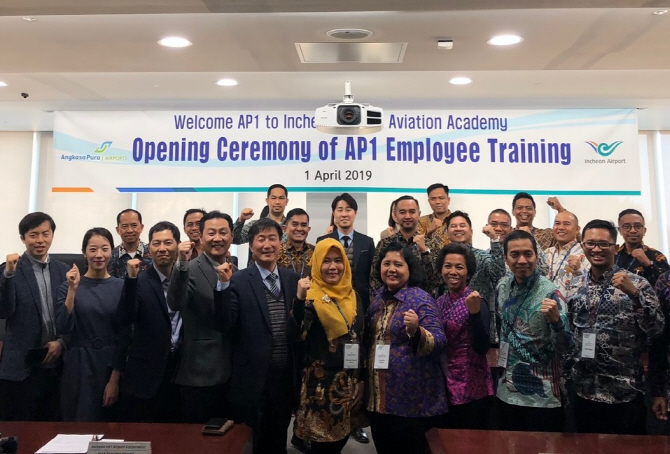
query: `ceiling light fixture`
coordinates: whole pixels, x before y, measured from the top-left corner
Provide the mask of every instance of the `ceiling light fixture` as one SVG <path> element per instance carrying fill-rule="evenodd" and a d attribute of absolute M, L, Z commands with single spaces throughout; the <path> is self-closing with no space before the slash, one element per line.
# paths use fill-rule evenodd
<path fill-rule="evenodd" d="M 667 9 L 659 9 L 661 10 L 656 10 L 651 14 L 658 15 L 663 15 L 669 12 L 668 11 Z"/>
<path fill-rule="evenodd" d="M 500 46 L 505 46 L 510 45 L 517 44 L 523 41 L 523 38 L 517 35 L 506 34 L 508 35 L 502 35 L 494 36 L 486 42 L 491 45 Z"/>
<path fill-rule="evenodd" d="M 238 83 L 236 80 L 228 78 L 223 78 L 225 79 L 221 79 L 216 82 L 217 85 L 222 86 L 229 87 L 238 85 Z"/>
<path fill-rule="evenodd" d="M 326 35 L 332 38 L 346 40 L 364 39 L 369 37 L 373 34 L 371 31 L 364 29 L 334 29 L 327 32 L 326 31 Z"/>
<path fill-rule="evenodd" d="M 21 18 L 25 21 L 32 22 L 38 20 L 35 17 L 25 16 Z"/>
<path fill-rule="evenodd" d="M 471 83 L 472 81 L 470 78 L 466 77 L 455 77 L 449 80 L 450 83 L 456 85 L 466 85 Z"/>
<path fill-rule="evenodd" d="M 185 38 L 181 37 L 167 37 L 158 41 L 158 44 L 166 47 L 177 48 L 181 48 L 191 46 L 192 42 Z"/>
<path fill-rule="evenodd" d="M 6 82 L 0 81 L 0 87 L 5 87 L 9 85 Z"/>

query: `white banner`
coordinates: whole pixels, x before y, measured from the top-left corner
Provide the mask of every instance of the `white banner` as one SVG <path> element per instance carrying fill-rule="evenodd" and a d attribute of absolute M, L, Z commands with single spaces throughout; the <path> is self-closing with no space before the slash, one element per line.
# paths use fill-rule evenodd
<path fill-rule="evenodd" d="M 384 111 L 384 130 L 378 133 L 362 136 L 346 136 L 321 133 L 314 128 L 314 112 L 57 112 L 55 119 L 54 138 L 55 192 L 228 192 L 265 191 L 269 184 L 282 183 L 292 191 L 409 192 L 423 192 L 430 183 L 445 182 L 456 193 L 481 194 L 512 194 L 522 190 L 537 194 L 560 195 L 640 195 L 637 116 L 635 109 L 575 109 L 543 111 Z"/>

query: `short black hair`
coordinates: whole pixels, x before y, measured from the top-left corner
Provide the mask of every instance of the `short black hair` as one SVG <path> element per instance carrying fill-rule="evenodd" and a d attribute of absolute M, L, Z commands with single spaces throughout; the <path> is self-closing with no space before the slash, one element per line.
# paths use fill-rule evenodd
<path fill-rule="evenodd" d="M 440 270 L 442 269 L 446 256 L 450 254 L 455 254 L 463 256 L 465 260 L 468 276 L 468 282 L 476 272 L 477 268 L 476 263 L 476 259 L 473 252 L 468 246 L 458 243 L 450 243 L 442 248 L 438 253 L 435 264 L 437 272 L 441 274 Z"/>
<path fill-rule="evenodd" d="M 509 212 L 501 208 L 497 208 L 497 209 L 492 210 L 487 219 L 487 220 L 494 214 L 500 214 L 504 215 L 508 217 L 510 221 L 511 224 L 512 220 L 512 217 Z"/>
<path fill-rule="evenodd" d="M 337 196 L 333 199 L 331 206 L 333 212 L 335 211 L 337 204 L 341 201 L 343 201 L 357 213 L 358 207 L 356 200 L 348 193 L 344 193 Z"/>
<path fill-rule="evenodd" d="M 45 222 L 49 222 L 52 232 L 55 232 L 56 228 L 56 224 L 50 215 L 42 212 L 33 212 L 24 216 L 19 223 L 18 227 L 19 229 L 20 237 L 24 239 L 25 234 L 29 231 L 39 226 Z"/>
<path fill-rule="evenodd" d="M 294 208 L 287 213 L 285 217 L 284 224 L 286 225 L 292 217 L 304 215 L 307 216 L 308 221 L 309 223 L 309 218 L 310 219 L 308 214 L 304 209 L 300 208 Z"/>
<path fill-rule="evenodd" d="M 262 218 L 267 217 L 269 214 L 269 206 L 267 205 L 265 205 L 262 209 L 260 214 L 259 217 Z"/>
<path fill-rule="evenodd" d="M 114 243 L 113 236 L 110 231 L 103 227 L 96 227 L 88 230 L 85 234 L 83 238 L 82 245 L 82 253 L 85 254 L 87 246 L 90 240 L 94 236 L 101 236 L 107 239 L 112 249 L 114 249 Z"/>
<path fill-rule="evenodd" d="M 142 218 L 142 216 L 140 212 L 134 209 L 130 208 L 123 210 L 117 214 L 116 220 L 117 222 L 117 226 L 120 225 L 120 217 L 124 214 L 130 212 L 132 212 L 136 214 L 141 225 L 143 223 Z"/>
<path fill-rule="evenodd" d="M 276 188 L 280 188 L 283 189 L 284 192 L 286 197 L 288 197 L 288 191 L 286 187 L 280 184 L 274 184 L 270 186 L 267 191 L 267 197 L 270 197 L 271 191 Z"/>
<path fill-rule="evenodd" d="M 599 219 L 595 219 L 590 221 L 586 224 L 582 230 L 582 240 L 584 239 L 586 231 L 592 229 L 603 229 L 608 230 L 612 239 L 612 242 L 616 243 L 617 239 L 617 229 L 613 222 Z"/>
<path fill-rule="evenodd" d="M 397 208 L 397 205 L 402 201 L 407 200 L 411 200 L 415 202 L 418 208 L 419 208 L 419 203 L 417 199 L 412 196 L 408 195 L 404 195 L 395 200 L 395 208 Z"/>
<path fill-rule="evenodd" d="M 537 255 L 538 251 L 537 247 L 537 243 L 535 239 L 532 234 L 524 230 L 513 230 L 510 234 L 506 236 L 503 242 L 503 246 L 504 254 L 507 255 L 509 242 L 511 241 L 527 239 L 531 241 L 535 254 Z"/>
<path fill-rule="evenodd" d="M 527 199 L 531 200 L 534 209 L 536 206 L 534 199 L 529 193 L 525 192 L 520 192 L 515 195 L 513 199 L 512 208 L 514 209 L 516 202 L 520 199 Z"/>
<path fill-rule="evenodd" d="M 453 219 L 457 217 L 461 217 L 465 219 L 471 229 L 472 227 L 472 223 L 470 218 L 468 214 L 459 210 L 453 212 L 446 218 L 446 222 L 447 228 L 450 224 L 452 219 Z"/>
<path fill-rule="evenodd" d="M 431 185 L 427 188 L 427 194 L 429 195 L 433 190 L 440 189 L 444 189 L 445 192 L 448 197 L 449 193 L 449 187 L 446 185 L 440 183 L 436 183 Z"/>
<path fill-rule="evenodd" d="M 638 215 L 644 220 L 644 218 L 643 214 L 639 211 L 635 209 L 625 209 L 619 213 L 618 218 L 617 220 L 620 221 L 623 216 L 631 214 Z"/>
<path fill-rule="evenodd" d="M 248 232 L 249 244 L 253 243 L 254 238 L 260 233 L 264 231 L 269 230 L 275 229 L 278 233 L 280 240 L 283 236 L 283 232 L 281 226 L 275 221 L 271 219 L 266 217 L 258 220 L 251 225 Z"/>
<path fill-rule="evenodd" d="M 191 208 L 186 211 L 183 217 L 183 225 L 186 226 L 186 221 L 188 216 L 195 213 L 201 213 L 204 215 L 203 216 L 208 213 L 202 208 Z"/>
<path fill-rule="evenodd" d="M 168 221 L 161 221 L 152 226 L 149 232 L 149 243 L 151 243 L 154 233 L 169 230 L 172 232 L 174 239 L 178 242 L 180 242 L 180 233 L 178 227 L 174 224 Z"/>
<path fill-rule="evenodd" d="M 207 220 L 216 219 L 225 219 L 228 223 L 232 235 L 233 223 L 232 218 L 226 213 L 221 212 L 217 210 L 215 210 L 207 213 L 202 217 L 200 221 L 199 230 L 201 234 L 204 232 L 204 225 Z"/>
<path fill-rule="evenodd" d="M 386 255 L 390 252 L 400 252 L 408 266 L 409 274 L 408 287 L 413 287 L 418 286 L 424 281 L 424 272 L 417 259 L 409 248 L 404 247 L 398 241 L 393 241 L 382 249 L 380 252 L 378 261 L 375 268 L 376 275 L 379 280 L 382 280 L 381 275 L 381 265 Z"/>

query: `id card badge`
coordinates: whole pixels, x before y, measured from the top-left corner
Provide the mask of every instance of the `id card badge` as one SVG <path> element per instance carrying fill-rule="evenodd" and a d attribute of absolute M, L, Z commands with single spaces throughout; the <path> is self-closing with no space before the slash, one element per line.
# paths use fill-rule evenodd
<path fill-rule="evenodd" d="M 390 345 L 384 344 L 377 344 L 375 347 L 375 352 L 374 369 L 388 369 L 389 365 Z"/>
<path fill-rule="evenodd" d="M 581 358 L 588 358 L 592 359 L 595 358 L 596 342 L 596 332 L 592 330 L 587 331 L 583 331 L 582 337 L 582 341 Z"/>
<path fill-rule="evenodd" d="M 359 344 L 354 344 L 348 343 L 344 345 L 344 369 L 358 369 L 359 365 Z"/>
<path fill-rule="evenodd" d="M 509 343 L 502 341 L 500 341 L 498 361 L 498 367 L 505 368 L 506 368 L 508 359 L 509 349 Z"/>

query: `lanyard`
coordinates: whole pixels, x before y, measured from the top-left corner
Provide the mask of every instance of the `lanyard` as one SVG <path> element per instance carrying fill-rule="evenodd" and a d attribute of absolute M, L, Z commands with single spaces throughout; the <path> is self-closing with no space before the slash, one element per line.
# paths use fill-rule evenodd
<path fill-rule="evenodd" d="M 345 315 L 337 302 L 333 300 L 334 303 L 341 315 L 344 320 L 346 326 L 350 336 L 351 337 L 355 339 L 356 337 L 354 332 L 353 331 L 353 319 L 352 321 L 352 325 L 349 324 L 347 320 Z"/>
<path fill-rule="evenodd" d="M 550 266 L 550 270 L 552 274 L 550 275 L 549 280 L 553 282 L 556 277 L 558 277 L 558 274 L 565 261 L 570 255 L 573 250 L 577 245 L 575 242 L 563 257 L 557 268 L 555 272 L 554 271 L 553 265 L 554 261 L 554 254 L 552 254 L 551 262 Z"/>
<path fill-rule="evenodd" d="M 302 279 L 304 271 L 305 270 L 306 260 L 306 251 L 303 250 L 301 270 L 299 274 Z M 292 254 L 291 253 L 288 247 L 287 246 L 286 250 L 289 260 L 294 271 L 295 272 L 297 273 L 297 269 L 296 269 Z"/>
<path fill-rule="evenodd" d="M 626 252 L 625 248 L 621 251 L 625 253 L 631 257 L 631 260 L 627 267 L 625 268 L 627 271 L 631 271 L 631 269 L 637 260 L 636 258 Z M 624 254 L 620 253 L 617 257 L 615 264 L 615 266 L 622 268 L 619 263 L 621 258 Z"/>
<path fill-rule="evenodd" d="M 516 312 L 513 319 L 509 322 L 504 316 L 503 319 L 508 326 L 508 328 L 512 334 L 516 335 L 514 328 L 514 326 L 519 314 L 530 294 L 533 286 L 538 278 L 537 276 L 530 278 L 532 279 L 529 283 L 525 294 L 523 300 L 519 304 Z"/>

